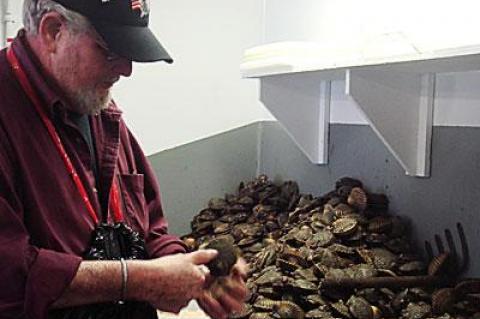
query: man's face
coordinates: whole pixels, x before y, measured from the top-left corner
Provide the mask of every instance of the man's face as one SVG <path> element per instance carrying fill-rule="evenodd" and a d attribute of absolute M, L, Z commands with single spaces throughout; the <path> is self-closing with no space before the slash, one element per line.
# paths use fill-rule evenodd
<path fill-rule="evenodd" d="M 112 60 L 108 52 L 102 47 L 101 40 L 92 33 L 74 33 L 68 31 L 61 34 L 59 41 L 58 50 L 52 58 L 51 67 L 53 76 L 71 104 L 73 104 L 68 106 L 71 110 L 81 114 L 95 114 L 107 107 L 111 98 L 110 93 L 110 89 L 120 78 L 120 76 L 130 76 L 132 71 L 132 63 L 128 60 L 114 55 Z"/>

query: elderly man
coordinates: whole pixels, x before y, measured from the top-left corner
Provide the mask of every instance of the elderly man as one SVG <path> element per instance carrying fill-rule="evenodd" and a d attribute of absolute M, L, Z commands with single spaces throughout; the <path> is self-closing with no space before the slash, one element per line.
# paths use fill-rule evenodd
<path fill-rule="evenodd" d="M 149 8 L 144 0 L 24 0 L 24 28 L 9 48 L 0 52 L 0 265 L 0 318 L 156 318 L 154 308 L 176 313 L 192 299 L 196 299 L 205 311 L 213 317 L 224 318 L 232 311 L 240 308 L 246 293 L 243 277 L 245 273 L 244 265 L 238 263 L 223 294 L 210 294 L 208 287 L 209 273 L 204 265 L 216 256 L 217 251 L 207 250 L 186 254 L 184 244 L 176 237 L 167 234 L 167 225 L 161 209 L 159 189 L 153 172 L 139 146 L 121 118 L 121 112 L 110 98 L 110 89 L 122 76 L 129 77 L 132 72 L 132 62 L 173 61 L 148 28 Z"/>

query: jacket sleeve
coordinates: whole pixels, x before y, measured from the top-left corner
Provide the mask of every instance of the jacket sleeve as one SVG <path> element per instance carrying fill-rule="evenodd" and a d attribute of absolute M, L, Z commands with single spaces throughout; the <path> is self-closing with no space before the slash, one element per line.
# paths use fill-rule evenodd
<path fill-rule="evenodd" d="M 185 253 L 187 250 L 182 240 L 179 239 L 178 236 L 168 234 L 168 224 L 162 210 L 160 192 L 158 182 L 154 172 L 151 166 L 138 143 L 132 134 L 128 130 L 129 140 L 136 166 L 138 171 L 144 174 L 144 193 L 149 219 L 149 225 L 148 234 L 146 234 L 146 244 L 149 255 L 153 258 L 178 253 Z"/>
<path fill-rule="evenodd" d="M 0 283 L 0 318 L 28 318 L 43 319 L 47 318 L 48 307 L 57 299 L 58 299 L 74 277 L 81 261 L 78 257 L 36 247 L 30 243 L 30 237 L 24 222 L 24 213 L 19 194 L 16 190 L 14 181 L 15 167 L 9 157 L 9 149 L 4 139 L 0 139 Z M 0 126 L 0 134 L 4 133 Z"/>

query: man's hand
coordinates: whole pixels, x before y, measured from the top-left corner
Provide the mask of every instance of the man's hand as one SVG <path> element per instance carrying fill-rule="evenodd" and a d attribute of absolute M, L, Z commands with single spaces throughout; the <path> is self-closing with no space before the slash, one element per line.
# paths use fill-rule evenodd
<path fill-rule="evenodd" d="M 217 251 L 213 250 L 201 250 L 186 254 L 177 254 L 163 257 L 147 261 L 141 261 L 136 265 L 135 261 L 129 263 L 129 270 L 133 273 L 129 278 L 136 278 L 130 282 L 128 288 L 132 293 L 128 295 L 129 299 L 143 300 L 149 302 L 156 308 L 163 311 L 178 313 L 194 298 L 199 298 L 204 295 L 204 290 L 206 279 L 209 274 L 208 269 L 203 265 L 211 260 L 217 255 Z M 143 263 L 147 263 L 146 267 Z"/>
<path fill-rule="evenodd" d="M 239 259 L 237 263 L 234 266 L 230 275 L 224 278 L 221 278 L 219 282 L 212 281 L 214 282 L 196 299 L 201 308 L 211 317 L 217 319 L 225 319 L 232 312 L 242 310 L 247 293 L 245 282 L 247 271 L 247 265 L 243 259 Z"/>
<path fill-rule="evenodd" d="M 225 318 L 230 312 L 240 310 L 246 294 L 244 279 L 246 275 L 246 264 L 242 259 L 235 265 L 230 276 L 225 278 L 225 284 L 212 296 L 213 291 L 209 289 L 208 281 L 210 277 L 208 269 L 205 265 L 218 255 L 216 250 L 200 250 L 192 253 L 172 255 L 150 260 L 128 260 L 127 300 L 146 301 L 156 308 L 163 311 L 178 313 L 193 299 L 197 299 L 204 310 L 214 318 Z M 62 296 L 52 305 L 52 309 L 62 308 L 97 303 L 115 301 L 120 297 L 122 286 L 120 261 L 83 261 L 80 266 L 74 279 Z"/>

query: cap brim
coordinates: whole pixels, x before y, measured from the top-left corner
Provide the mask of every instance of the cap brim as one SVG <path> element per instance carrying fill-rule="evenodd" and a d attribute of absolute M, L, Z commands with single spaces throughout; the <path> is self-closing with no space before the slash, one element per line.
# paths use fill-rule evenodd
<path fill-rule="evenodd" d="M 164 61 L 168 63 L 173 63 L 173 59 L 163 47 L 148 27 L 144 27 L 127 25 L 116 25 L 100 23 L 93 23 L 96 30 L 102 37 L 110 49 L 115 53 L 123 57 L 136 62 L 147 62 Z"/>

